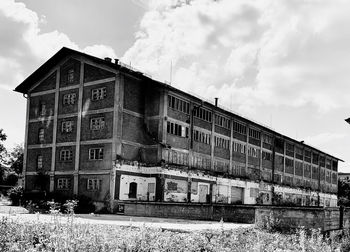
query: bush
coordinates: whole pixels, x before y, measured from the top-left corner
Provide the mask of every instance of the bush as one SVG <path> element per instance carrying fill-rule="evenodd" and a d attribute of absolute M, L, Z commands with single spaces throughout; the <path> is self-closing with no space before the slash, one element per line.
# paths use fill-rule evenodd
<path fill-rule="evenodd" d="M 79 196 L 74 199 L 78 201 L 77 207 L 75 208 L 75 212 L 78 213 L 91 213 L 95 212 L 95 206 L 93 203 L 92 199 L 86 196 L 82 195 Z"/>
<path fill-rule="evenodd" d="M 24 191 L 22 187 L 21 186 L 17 186 L 8 190 L 8 196 L 12 202 L 12 205 L 17 206 L 21 204 L 23 199 L 23 193 Z"/>

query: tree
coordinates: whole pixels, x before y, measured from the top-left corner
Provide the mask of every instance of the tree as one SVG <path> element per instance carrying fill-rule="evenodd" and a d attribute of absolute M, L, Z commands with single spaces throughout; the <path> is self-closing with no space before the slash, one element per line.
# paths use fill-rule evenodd
<path fill-rule="evenodd" d="M 12 151 L 10 154 L 9 160 L 8 164 L 10 165 L 10 169 L 15 172 L 15 173 L 20 174 L 22 173 L 23 165 L 23 161 L 24 149 L 23 145 L 17 145 Z"/>
<path fill-rule="evenodd" d="M 348 180 L 338 180 L 338 205 L 343 206 L 350 206 L 350 181 Z"/>
<path fill-rule="evenodd" d="M 3 142 L 7 139 L 7 135 L 3 132 L 3 129 L 0 129 L 0 184 L 4 183 L 3 182 L 3 180 L 5 169 L 4 165 L 6 154 L 6 149 L 4 145 L 3 146 Z"/>
<path fill-rule="evenodd" d="M 0 129 L 0 162 L 1 164 L 4 160 L 6 155 L 6 149 L 2 142 L 3 142 L 7 139 L 7 135 L 3 132 L 3 129 Z"/>

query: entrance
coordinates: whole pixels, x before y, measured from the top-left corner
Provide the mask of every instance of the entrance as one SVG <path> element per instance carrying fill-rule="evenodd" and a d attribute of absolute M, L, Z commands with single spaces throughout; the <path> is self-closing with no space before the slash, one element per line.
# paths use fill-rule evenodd
<path fill-rule="evenodd" d="M 205 203 L 207 202 L 208 186 L 209 185 L 199 185 L 199 202 L 201 203 Z"/>
<path fill-rule="evenodd" d="M 133 182 L 131 182 L 129 186 L 129 198 L 136 198 L 137 194 L 137 183 Z"/>

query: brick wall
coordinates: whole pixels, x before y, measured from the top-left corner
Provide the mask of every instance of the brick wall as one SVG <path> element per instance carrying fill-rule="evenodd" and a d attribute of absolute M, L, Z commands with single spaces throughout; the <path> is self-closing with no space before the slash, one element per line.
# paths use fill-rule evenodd
<path fill-rule="evenodd" d="M 84 195 L 91 198 L 92 200 L 99 201 L 104 201 L 108 200 L 109 191 L 110 183 L 110 175 L 108 174 L 106 175 L 79 175 L 79 182 L 78 191 L 79 195 Z M 87 190 L 87 183 L 88 179 L 96 179 L 100 180 L 100 186 L 99 190 Z"/>
<path fill-rule="evenodd" d="M 56 141 L 57 143 L 68 142 L 74 142 L 76 141 L 77 127 L 77 117 L 75 116 L 73 117 L 66 118 L 60 119 L 58 119 L 57 128 Z M 62 132 L 62 123 L 66 121 L 72 121 L 73 123 L 72 132 Z"/>
<path fill-rule="evenodd" d="M 56 159 L 55 170 L 58 171 L 74 171 L 75 159 L 75 151 L 76 147 L 74 146 L 62 146 L 56 148 Z M 71 150 L 72 152 L 72 160 L 68 160 L 64 161 L 60 159 L 60 154 L 61 150 Z"/>
<path fill-rule="evenodd" d="M 30 104 L 29 115 L 29 119 L 35 119 L 41 117 L 46 117 L 53 116 L 54 114 L 54 108 L 55 98 L 55 94 L 45 94 L 47 95 L 35 96 L 30 98 Z M 46 111 L 45 115 L 43 116 L 41 116 L 40 111 L 40 104 L 43 104 L 41 103 L 45 103 Z"/>
<path fill-rule="evenodd" d="M 40 144 L 51 144 L 53 140 L 53 120 L 44 120 L 42 121 L 29 123 L 28 130 L 28 140 L 27 140 L 29 145 Z M 44 141 L 42 142 L 39 141 L 39 129 L 44 129 Z"/>
<path fill-rule="evenodd" d="M 110 170 L 112 166 L 112 147 L 110 143 L 106 143 L 107 144 L 82 145 L 81 144 L 80 151 L 80 170 Z M 103 160 L 89 160 L 89 149 L 91 148 L 102 148 L 104 149 Z"/>
<path fill-rule="evenodd" d="M 83 94 L 83 102 L 82 100 L 83 106 L 83 110 L 85 111 L 102 109 L 107 108 L 112 108 L 114 105 L 114 95 L 115 83 L 113 82 L 106 82 L 106 83 L 95 85 L 84 87 Z M 106 89 L 106 96 L 104 99 L 98 100 L 94 100 L 94 101 L 91 99 L 92 95 L 92 90 L 95 89 L 99 88 L 103 88 L 105 87 Z"/>
<path fill-rule="evenodd" d="M 59 93 L 58 112 L 59 115 L 64 114 L 77 113 L 78 109 L 79 91 L 78 89 L 72 89 L 70 90 L 62 91 Z M 74 94 L 76 95 L 76 99 L 75 104 L 69 104 L 64 105 L 63 102 L 63 96 L 67 94 Z"/>
<path fill-rule="evenodd" d="M 115 74 L 106 70 L 93 66 L 89 64 L 84 64 L 84 83 L 97 80 L 113 77 L 115 77 Z"/>
<path fill-rule="evenodd" d="M 68 86 L 75 85 L 79 84 L 80 74 L 80 65 L 81 65 L 79 61 L 74 59 L 69 59 L 61 66 L 60 71 L 60 87 L 64 87 Z M 73 70 L 73 81 L 68 81 L 68 72 L 71 70 Z"/>
<path fill-rule="evenodd" d="M 27 162 L 27 166 L 26 170 L 27 172 L 32 171 L 37 171 L 37 159 L 38 155 L 42 155 L 43 159 L 43 167 L 42 171 L 50 171 L 51 167 L 52 149 L 53 148 L 37 148 L 33 149 L 28 149 Z"/>
<path fill-rule="evenodd" d="M 87 115 L 82 118 L 81 131 L 81 139 L 82 141 L 99 139 L 105 139 L 112 138 L 113 134 L 113 112 L 109 112 L 107 113 L 91 114 Z M 91 119 L 95 118 L 99 118 L 97 117 L 103 117 L 104 119 L 105 125 L 103 129 L 97 130 L 92 130 L 90 127 Z"/>
<path fill-rule="evenodd" d="M 125 109 L 142 114 L 144 114 L 145 110 L 145 95 L 144 84 L 139 81 L 135 79 L 124 76 L 124 105 L 123 105 Z"/>
<path fill-rule="evenodd" d="M 53 73 L 39 84 L 39 85 L 32 90 L 32 93 L 44 91 L 55 89 L 56 85 L 56 72 Z"/>

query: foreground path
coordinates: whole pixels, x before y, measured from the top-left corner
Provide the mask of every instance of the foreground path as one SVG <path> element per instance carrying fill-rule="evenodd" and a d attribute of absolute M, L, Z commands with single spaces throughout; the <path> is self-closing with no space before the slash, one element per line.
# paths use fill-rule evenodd
<path fill-rule="evenodd" d="M 209 221 L 201 221 L 178 219 L 153 218 L 149 217 L 139 217 L 115 215 L 101 215 L 77 214 L 74 219 L 74 223 L 87 224 L 97 224 L 114 225 L 123 226 L 142 227 L 142 226 L 155 228 L 159 228 L 167 230 L 182 231 L 192 231 L 215 230 L 219 230 L 223 229 L 227 230 L 245 227 L 253 227 L 253 224 L 248 224 L 224 223 Z M 56 221 L 53 216 L 44 214 L 16 214 L 0 213 L 0 219 L 4 217 L 23 222 L 41 222 L 48 223 Z M 56 220 L 62 223 L 67 222 L 68 218 L 64 215 L 59 215 Z"/>

